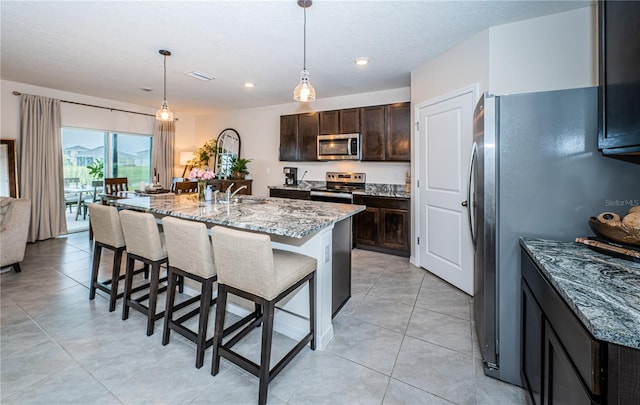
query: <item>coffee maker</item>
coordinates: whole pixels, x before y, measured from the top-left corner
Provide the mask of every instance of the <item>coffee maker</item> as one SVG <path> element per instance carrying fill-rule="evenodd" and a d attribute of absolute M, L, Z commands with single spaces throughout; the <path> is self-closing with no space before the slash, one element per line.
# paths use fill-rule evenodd
<path fill-rule="evenodd" d="M 299 170 L 295 167 L 283 167 L 283 172 L 285 176 L 285 185 L 297 185 L 297 170 Z"/>

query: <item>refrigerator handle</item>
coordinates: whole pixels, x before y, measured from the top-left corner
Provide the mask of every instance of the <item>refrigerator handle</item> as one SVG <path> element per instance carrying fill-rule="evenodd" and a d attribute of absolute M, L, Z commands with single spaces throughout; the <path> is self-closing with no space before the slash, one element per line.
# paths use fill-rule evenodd
<path fill-rule="evenodd" d="M 472 211 L 474 208 L 474 203 L 471 199 L 472 195 L 472 191 L 471 187 L 472 181 L 472 177 L 474 173 L 474 164 L 477 157 L 477 144 L 475 141 L 473 144 L 469 163 L 467 187 L 467 200 L 461 204 L 467 208 L 468 219 L 469 223 L 469 227 L 474 248 L 475 248 L 476 244 L 476 236 L 473 222 L 472 217 Z"/>

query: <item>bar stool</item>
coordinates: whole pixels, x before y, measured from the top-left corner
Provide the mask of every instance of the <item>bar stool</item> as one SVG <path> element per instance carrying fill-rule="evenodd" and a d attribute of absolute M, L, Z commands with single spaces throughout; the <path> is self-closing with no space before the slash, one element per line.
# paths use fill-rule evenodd
<path fill-rule="evenodd" d="M 308 342 L 315 351 L 315 297 L 315 271 L 317 267 L 317 259 L 293 252 L 272 249 L 269 236 L 221 227 L 214 227 L 211 231 L 214 255 L 218 274 L 218 300 L 216 312 L 211 375 L 218 375 L 221 356 L 225 358 L 259 378 L 259 404 L 264 405 L 267 400 L 268 385 Z M 308 281 L 309 292 L 310 331 L 270 370 L 270 364 L 275 304 Z M 246 326 L 225 344 L 223 330 L 228 293 L 250 300 L 263 308 L 264 314 Z M 261 356 L 259 365 L 230 349 L 261 322 L 263 322 Z"/>
<path fill-rule="evenodd" d="M 94 232 L 94 245 L 93 260 L 89 299 L 94 300 L 97 288 L 109 294 L 109 312 L 114 312 L 117 298 L 123 297 L 123 293 L 118 293 L 118 286 L 119 280 L 125 278 L 120 273 L 122 255 L 126 248 L 125 240 L 117 210 L 115 207 L 108 206 L 97 204 L 89 204 L 90 222 Z M 114 258 L 111 279 L 99 282 L 98 277 L 102 248 L 108 249 L 114 251 Z M 144 278 L 148 278 L 148 266 L 145 264 L 143 268 L 135 271 L 135 274 L 142 272 L 146 273 Z"/>
<path fill-rule="evenodd" d="M 165 216 L 162 221 L 166 242 L 169 262 L 168 267 L 168 287 L 162 345 L 168 345 L 172 329 L 196 344 L 196 367 L 201 369 L 204 359 L 204 350 L 213 344 L 213 339 L 206 340 L 209 309 L 216 301 L 212 296 L 213 284 L 216 280 L 216 274 L 214 265 L 211 245 L 205 224 Z M 175 292 L 178 275 L 201 283 L 201 294 L 175 305 Z M 199 313 L 199 320 L 197 333 L 183 325 L 188 320 Z M 196 302 L 200 303 L 199 307 L 194 309 L 174 320 L 173 317 L 174 313 Z"/>
<path fill-rule="evenodd" d="M 122 319 L 126 320 L 129 316 L 129 308 L 134 308 L 147 316 L 147 337 L 153 334 L 155 321 L 163 317 L 165 312 L 156 313 L 157 294 L 167 290 L 167 286 L 158 287 L 160 283 L 167 281 L 167 277 L 160 278 L 161 265 L 167 263 L 167 251 L 164 240 L 164 236 L 160 233 L 155 218 L 152 214 L 127 210 L 119 211 L 120 220 L 127 248 L 127 255 L 124 296 L 123 302 Z M 132 293 L 134 266 L 135 259 L 151 267 L 151 278 L 148 284 L 149 292 L 133 300 Z M 148 306 L 141 303 L 148 299 Z"/>

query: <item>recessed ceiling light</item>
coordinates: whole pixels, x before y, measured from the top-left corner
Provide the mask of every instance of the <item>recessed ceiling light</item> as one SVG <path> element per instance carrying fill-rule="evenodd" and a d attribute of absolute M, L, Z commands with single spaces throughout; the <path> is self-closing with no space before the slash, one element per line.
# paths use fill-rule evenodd
<path fill-rule="evenodd" d="M 254 88 L 255 86 L 255 84 L 251 82 L 245 82 L 244 85 L 244 87 L 250 88 Z"/>
<path fill-rule="evenodd" d="M 369 59 L 365 57 L 361 57 L 354 60 L 354 63 L 359 66 L 364 66 L 368 64 L 369 63 Z"/>
<path fill-rule="evenodd" d="M 207 74 L 195 71 L 190 71 L 192 72 L 187 72 L 186 75 L 202 81 L 209 81 L 214 79 L 214 77 Z"/>

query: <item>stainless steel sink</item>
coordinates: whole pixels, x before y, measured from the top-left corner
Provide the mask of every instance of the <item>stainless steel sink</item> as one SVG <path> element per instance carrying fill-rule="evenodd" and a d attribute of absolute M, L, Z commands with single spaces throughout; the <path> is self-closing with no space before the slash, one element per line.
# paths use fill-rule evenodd
<path fill-rule="evenodd" d="M 238 204 L 265 204 L 270 202 L 266 200 L 250 199 L 246 199 L 242 198 L 237 201 Z"/>

